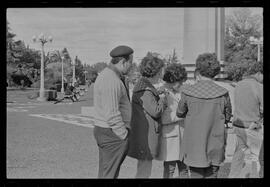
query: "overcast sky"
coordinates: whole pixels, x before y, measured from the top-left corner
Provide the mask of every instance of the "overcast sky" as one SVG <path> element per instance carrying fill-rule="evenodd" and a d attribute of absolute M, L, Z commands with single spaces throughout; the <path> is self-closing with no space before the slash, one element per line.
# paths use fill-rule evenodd
<path fill-rule="evenodd" d="M 66 47 L 73 59 L 77 54 L 83 63 L 90 64 L 103 61 L 107 63 L 110 59 L 109 53 L 111 49 L 118 45 L 127 45 L 133 48 L 135 52 L 134 55 L 135 61 L 145 56 L 148 51 L 156 52 L 164 56 L 171 54 L 175 47 L 178 56 L 181 57 L 182 53 L 183 15 L 183 8 L 11 8 L 7 10 L 7 20 L 9 21 L 12 32 L 16 34 L 16 40 L 22 40 L 32 48 L 40 49 L 39 45 L 32 42 L 32 36 L 41 34 L 41 32 L 48 36 L 51 35 L 54 41 L 45 45 L 46 52 L 54 49 L 61 50 Z M 262 14 L 262 8 L 252 8 L 253 13 L 257 13 Z M 229 14 L 232 10 L 232 8 L 226 8 L 224 13 Z"/>

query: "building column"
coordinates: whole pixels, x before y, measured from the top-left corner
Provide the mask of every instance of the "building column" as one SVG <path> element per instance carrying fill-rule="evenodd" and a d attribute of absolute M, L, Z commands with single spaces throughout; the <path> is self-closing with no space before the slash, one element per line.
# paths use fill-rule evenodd
<path fill-rule="evenodd" d="M 188 77 L 192 79 L 194 71 L 196 59 L 198 55 L 206 52 L 215 53 L 217 54 L 218 60 L 222 62 L 224 58 L 224 36 L 225 30 L 224 26 L 226 21 L 224 20 L 225 16 L 224 8 L 184 8 L 184 26 L 183 49 L 183 64 L 185 65 L 188 72 Z"/>

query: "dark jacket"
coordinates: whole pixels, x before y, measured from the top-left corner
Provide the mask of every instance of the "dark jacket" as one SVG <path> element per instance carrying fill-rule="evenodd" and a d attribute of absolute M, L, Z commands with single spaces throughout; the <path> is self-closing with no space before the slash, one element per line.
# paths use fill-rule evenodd
<path fill-rule="evenodd" d="M 231 105 L 228 92 L 225 88 L 221 87 L 210 80 L 204 80 L 186 88 L 182 91 L 182 95 L 177 110 L 177 117 L 185 117 L 185 128 L 180 153 L 180 158 L 186 164 L 193 167 L 207 167 L 211 165 L 219 165 L 225 160 L 225 151 L 226 139 L 225 124 L 231 119 Z"/>
<path fill-rule="evenodd" d="M 163 110 L 163 104 L 159 101 L 159 97 L 157 91 L 151 83 L 145 78 L 141 78 L 135 85 L 133 90 L 132 101 L 132 115 L 130 124 L 131 128 L 129 140 L 130 146 L 129 144 L 129 149 L 128 156 L 138 159 L 145 160 L 151 160 L 157 156 L 158 152 L 158 138 L 160 130 L 160 122 L 161 114 Z"/>

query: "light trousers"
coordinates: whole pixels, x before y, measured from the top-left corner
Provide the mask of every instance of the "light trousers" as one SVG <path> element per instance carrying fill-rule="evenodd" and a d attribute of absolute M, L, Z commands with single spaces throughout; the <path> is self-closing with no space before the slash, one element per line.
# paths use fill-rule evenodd
<path fill-rule="evenodd" d="M 261 146 L 263 137 L 263 134 L 262 129 L 254 130 L 245 129 L 245 128 L 234 127 L 234 131 L 236 135 L 237 139 L 235 151 L 232 161 L 231 166 L 230 172 L 228 178 L 258 178 L 259 176 L 259 169 L 260 165 L 258 159 Z"/>

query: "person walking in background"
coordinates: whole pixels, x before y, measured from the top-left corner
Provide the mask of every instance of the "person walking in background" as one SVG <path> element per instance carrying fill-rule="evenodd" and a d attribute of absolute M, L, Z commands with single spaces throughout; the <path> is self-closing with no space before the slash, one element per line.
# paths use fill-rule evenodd
<path fill-rule="evenodd" d="M 215 54 L 210 53 L 206 53 L 198 56 L 196 60 L 197 82 L 193 85 L 184 87 L 181 93 L 181 99 L 178 105 L 176 115 L 180 118 L 185 118 L 185 127 L 180 152 L 180 161 L 183 161 L 189 168 L 191 178 L 217 178 L 219 167 L 225 159 L 225 153 L 226 137 L 225 124 L 229 122 L 231 117 L 231 105 L 229 95 L 227 90 L 214 83 L 213 78 L 220 72 L 220 65 Z"/>
<path fill-rule="evenodd" d="M 65 91 L 66 96 L 67 95 L 71 95 L 71 97 L 70 97 L 73 102 L 78 101 L 78 98 L 75 87 L 73 87 L 72 82 L 69 82 Z"/>
<path fill-rule="evenodd" d="M 263 127 L 262 129 L 263 121 L 263 62 L 254 62 L 249 64 L 249 67 L 246 72 L 242 80 L 238 82 L 235 88 L 234 96 L 235 106 L 235 110 L 233 118 L 233 125 L 234 131 L 236 135 L 236 146 L 234 155 L 232 160 L 230 173 L 228 178 L 245 178 L 249 171 L 247 173 L 243 167 L 250 161 L 252 157 L 255 157 L 255 160 L 258 160 L 260 150 L 260 146 L 263 138 Z"/>
<path fill-rule="evenodd" d="M 140 72 L 142 76 L 137 82 L 134 87 L 132 97 L 132 107 L 131 130 L 129 142 L 129 147 L 128 156 L 133 158 L 138 159 L 137 168 L 136 178 L 149 178 L 151 174 L 152 164 L 152 160 L 157 156 L 158 152 L 158 138 L 160 131 L 160 121 L 161 115 L 165 107 L 165 101 L 159 97 L 156 88 L 152 85 L 157 83 L 162 76 L 164 63 L 160 58 L 148 54 L 147 56 L 143 58 L 140 64 Z"/>
<path fill-rule="evenodd" d="M 179 160 L 180 151 L 181 149 L 180 144 L 182 136 L 184 129 L 184 119 L 176 117 L 176 112 L 177 106 L 180 100 L 180 88 L 183 82 L 187 80 L 187 73 L 185 69 L 181 64 L 173 63 L 168 66 L 165 71 L 163 78 L 165 82 L 164 86 L 167 105 L 166 109 L 163 112 L 161 118 L 162 125 L 160 139 L 159 138 L 160 143 L 160 147 L 159 154 L 157 159 L 164 161 L 163 178 L 173 178 L 174 172 L 177 164 L 178 169 L 178 173 L 180 178 L 187 178 L 188 174 L 187 175 L 188 171 L 185 164 Z"/>
<path fill-rule="evenodd" d="M 94 87 L 94 105 L 95 113 L 94 134 L 99 150 L 99 167 L 98 178 L 116 178 L 118 177 L 121 165 L 127 155 L 129 132 L 131 116 L 131 106 L 128 91 L 123 80 L 125 75 L 129 72 L 133 59 L 133 49 L 127 46 L 118 46 L 111 51 L 110 55 L 112 58 L 110 64 L 100 73 L 95 82 Z"/>

